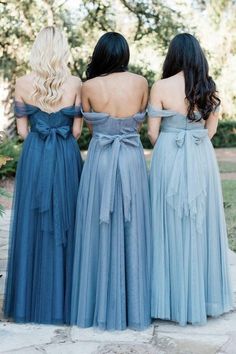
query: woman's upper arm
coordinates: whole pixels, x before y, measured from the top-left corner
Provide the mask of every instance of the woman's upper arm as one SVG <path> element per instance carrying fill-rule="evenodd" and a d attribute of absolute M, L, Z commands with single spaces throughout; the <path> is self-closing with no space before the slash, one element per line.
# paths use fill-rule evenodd
<path fill-rule="evenodd" d="M 18 134 L 24 139 L 27 137 L 28 133 L 28 118 L 25 112 L 24 113 L 22 108 L 22 112 L 17 113 L 17 109 L 15 106 L 16 116 L 18 119 L 16 120 L 17 130 Z M 24 101 L 23 98 L 21 94 L 22 90 L 22 79 L 18 79 L 17 81 L 16 79 L 15 90 L 15 105 L 20 104 L 24 105 Z M 19 109 L 20 111 L 20 106 Z"/>
<path fill-rule="evenodd" d="M 149 101 L 150 105 L 151 105 L 158 110 L 162 110 L 162 99 L 161 94 L 162 92 L 161 81 L 157 81 L 152 87 L 150 93 L 150 97 Z"/>
<path fill-rule="evenodd" d="M 152 144 L 156 144 L 155 143 L 158 137 L 161 123 L 161 118 L 158 114 L 154 112 L 162 109 L 162 107 L 161 90 L 159 81 L 158 83 L 155 83 L 151 89 L 150 94 L 149 104 L 151 105 L 151 110 L 149 108 L 148 121 L 148 134 Z M 152 110 L 151 114 L 150 113 Z"/>
<path fill-rule="evenodd" d="M 219 118 L 219 111 L 216 111 L 211 113 L 206 121 L 205 126 L 208 130 L 208 135 L 211 140 L 216 133 L 217 131 L 217 129 Z"/>
<path fill-rule="evenodd" d="M 141 111 L 144 111 L 146 109 L 148 101 L 148 83 L 146 79 L 144 77 L 143 80 L 144 78 L 143 83 L 143 95 L 141 107 Z"/>
<path fill-rule="evenodd" d="M 84 83 L 82 86 L 81 93 L 81 98 L 83 110 L 86 112 L 89 112 L 91 108 L 89 97 L 89 85 L 86 84 L 88 83 Z"/>
<path fill-rule="evenodd" d="M 76 84 L 76 95 L 75 99 L 76 113 L 77 113 L 74 117 L 73 125 L 72 130 L 73 135 L 77 140 L 80 136 L 82 131 L 83 123 L 81 108 L 81 80 L 78 78 L 77 77 Z"/>
<path fill-rule="evenodd" d="M 82 119 L 81 104 L 81 81 L 78 77 L 78 79 L 76 83 L 76 90 L 75 101 L 76 113 L 79 113 L 77 114 L 76 114 L 74 118 L 78 118 Z M 74 122 L 75 124 L 75 119 Z"/>
<path fill-rule="evenodd" d="M 90 112 L 91 110 L 91 106 L 89 98 L 90 96 L 90 90 L 89 86 L 86 81 L 82 86 L 81 94 L 81 98 L 83 110 L 85 112 Z M 87 127 L 88 127 L 90 132 L 92 133 L 93 129 L 92 128 L 92 124 L 90 124 L 86 122 Z"/>
<path fill-rule="evenodd" d="M 75 102 L 75 106 L 80 106 L 81 104 L 81 95 L 82 83 L 80 79 L 78 78 L 77 82 L 76 83 L 76 93 Z"/>
<path fill-rule="evenodd" d="M 20 78 L 16 80 L 15 87 L 15 101 L 19 102 L 24 103 L 24 101 L 21 94 L 22 90 L 22 78 Z"/>

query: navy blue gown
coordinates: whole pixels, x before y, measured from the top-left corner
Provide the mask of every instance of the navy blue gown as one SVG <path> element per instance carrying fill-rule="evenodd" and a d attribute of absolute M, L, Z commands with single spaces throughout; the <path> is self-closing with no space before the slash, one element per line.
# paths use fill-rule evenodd
<path fill-rule="evenodd" d="M 82 167 L 82 161 L 77 141 L 73 136 L 71 129 L 74 118 L 80 116 L 80 107 L 72 106 L 64 108 L 54 113 L 47 113 L 32 105 L 15 102 L 15 112 L 17 119 L 27 115 L 31 129 L 24 143 L 22 153 L 18 163 L 13 206 L 13 212 L 10 235 L 10 246 L 4 306 L 4 315 L 18 322 L 52 323 L 57 324 L 68 323 L 71 303 L 71 290 L 74 244 L 74 224 L 77 195 Z"/>

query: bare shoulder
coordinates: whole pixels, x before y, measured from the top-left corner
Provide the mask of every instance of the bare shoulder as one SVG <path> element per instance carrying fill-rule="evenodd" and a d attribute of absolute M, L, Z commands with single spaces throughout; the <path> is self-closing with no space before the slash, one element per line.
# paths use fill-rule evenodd
<path fill-rule="evenodd" d="M 168 84 L 166 80 L 169 80 L 167 79 L 160 79 L 162 80 L 157 80 L 152 86 L 152 91 L 159 91 L 159 90 L 164 88 L 168 86 Z"/>
<path fill-rule="evenodd" d="M 81 82 L 82 82 L 80 77 L 79 76 L 71 75 L 70 78 L 71 76 L 71 80 L 77 84 L 81 84 Z"/>
<path fill-rule="evenodd" d="M 32 79 L 32 74 L 27 74 L 25 75 L 20 77 L 16 79 L 15 87 L 18 88 L 25 88 L 26 84 L 27 86 L 31 84 L 32 84 L 33 78 Z"/>
<path fill-rule="evenodd" d="M 16 79 L 15 88 L 15 99 L 21 101 L 27 100 L 27 98 L 32 92 L 33 83 L 33 79 L 32 74 L 27 74 Z"/>
<path fill-rule="evenodd" d="M 100 89 L 103 85 L 103 81 L 101 77 L 96 77 L 91 79 L 90 79 L 84 82 L 83 81 L 82 87 L 82 91 L 85 92 L 89 92 L 87 93 L 93 92 L 98 89 Z"/>
<path fill-rule="evenodd" d="M 143 76 L 138 74 L 129 72 L 128 75 L 138 84 L 144 87 L 148 87 L 148 83 L 147 79 Z"/>
<path fill-rule="evenodd" d="M 71 84 L 75 87 L 80 87 L 82 85 L 82 81 L 81 81 L 80 77 L 72 75 L 70 76 L 69 76 L 68 80 L 70 84 Z"/>
<path fill-rule="evenodd" d="M 165 88 L 166 84 L 165 84 L 164 80 L 157 80 L 153 85 L 151 89 L 151 92 L 156 93 L 158 93 Z"/>
<path fill-rule="evenodd" d="M 160 80 L 161 84 L 163 89 L 176 89 L 183 87 L 183 86 L 185 83 L 184 76 L 181 74 L 178 73 L 170 77 Z"/>

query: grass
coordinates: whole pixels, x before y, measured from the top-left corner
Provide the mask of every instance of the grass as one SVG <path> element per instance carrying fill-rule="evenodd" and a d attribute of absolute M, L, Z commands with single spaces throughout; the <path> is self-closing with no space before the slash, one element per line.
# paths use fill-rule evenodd
<path fill-rule="evenodd" d="M 223 180 L 222 183 L 223 190 L 224 204 L 225 212 L 227 227 L 228 234 L 229 246 L 232 250 L 236 252 L 236 180 Z"/>
<path fill-rule="evenodd" d="M 232 162 L 224 161 L 218 161 L 219 167 L 221 173 L 229 173 L 236 172 L 236 163 Z"/>

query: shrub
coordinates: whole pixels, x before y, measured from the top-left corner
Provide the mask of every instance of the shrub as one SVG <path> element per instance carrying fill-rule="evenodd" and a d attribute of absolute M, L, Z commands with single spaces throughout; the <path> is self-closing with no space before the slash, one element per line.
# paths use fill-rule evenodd
<path fill-rule="evenodd" d="M 236 121 L 230 121 L 224 120 L 226 121 L 220 121 L 218 127 L 217 133 L 213 139 L 213 143 L 214 147 L 218 148 L 221 147 L 236 147 Z M 88 148 L 89 142 L 91 138 L 91 135 L 87 127 L 85 126 L 83 130 L 82 134 L 79 140 L 79 145 L 81 150 L 87 150 Z M 144 148 L 146 149 L 150 149 L 153 147 L 152 146 L 147 135 L 147 122 L 145 121 L 142 126 L 140 133 L 142 143 Z"/>
<path fill-rule="evenodd" d="M 81 150 L 87 150 L 88 148 L 89 143 L 91 139 L 91 134 L 87 126 L 84 125 L 82 133 L 78 141 L 79 145 Z"/>
<path fill-rule="evenodd" d="M 2 167 L 11 161 L 11 158 L 7 156 L 4 156 L 0 155 L 0 171 Z M 6 189 L 4 189 L 0 187 L 0 197 L 9 197 L 9 194 L 4 190 Z M 2 217 L 4 213 L 4 207 L 0 202 L 0 217 Z M 2 138 L 1 141 L 2 143 Z"/>
<path fill-rule="evenodd" d="M 220 121 L 218 126 L 217 133 L 214 137 L 212 141 L 215 148 L 219 148 L 236 147 L 236 120 L 232 121 L 228 120 L 230 121 L 224 120 L 226 121 Z M 145 122 L 142 127 L 141 131 L 140 132 L 141 138 L 143 145 L 144 148 L 148 149 L 152 148 L 152 146 L 148 138 L 147 133 L 147 123 Z"/>
<path fill-rule="evenodd" d="M 223 147 L 236 147 L 236 120 L 226 120 L 224 121 L 220 121 L 218 127 L 217 133 L 212 140 L 213 142 L 214 147 L 218 148 Z"/>
<path fill-rule="evenodd" d="M 0 148 L 0 155 L 4 157 L 7 157 L 12 158 L 6 162 L 8 163 L 2 165 L 0 169 L 0 179 L 4 177 L 13 176 L 15 175 L 17 163 L 20 153 L 22 144 L 18 138 L 11 139 L 5 138 L 1 141 Z"/>
<path fill-rule="evenodd" d="M 18 160 L 22 145 L 22 142 L 18 138 L 10 139 L 4 138 L 0 145 L 0 155 L 13 158 L 0 168 L 0 179 L 4 177 L 13 176 L 15 175 L 17 162 Z M 236 121 L 226 121 L 220 121 L 219 124 L 217 133 L 213 139 L 213 144 L 215 148 L 222 147 L 236 147 Z M 81 150 L 87 150 L 89 143 L 91 139 L 91 134 L 87 126 L 84 126 L 83 131 L 80 138 L 78 142 Z M 147 135 L 147 121 L 142 126 L 140 133 L 143 146 L 146 149 L 151 149 L 152 147 Z"/>

